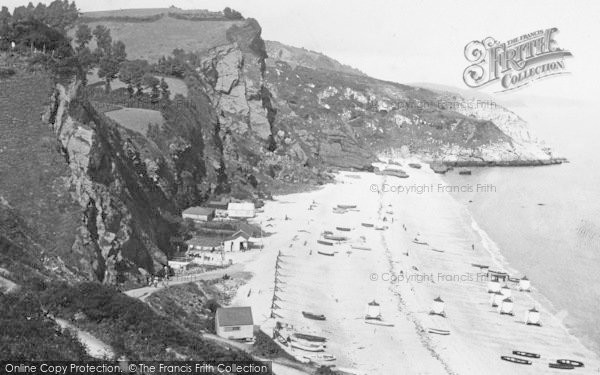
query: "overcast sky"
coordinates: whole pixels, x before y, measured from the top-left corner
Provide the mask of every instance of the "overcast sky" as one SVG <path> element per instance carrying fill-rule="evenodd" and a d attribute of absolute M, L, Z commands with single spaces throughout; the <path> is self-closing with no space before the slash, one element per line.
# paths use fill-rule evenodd
<path fill-rule="evenodd" d="M 502 42 L 539 29 L 557 27 L 560 31 L 556 38 L 559 47 L 570 50 L 574 57 L 566 61 L 570 74 L 538 81 L 526 88 L 510 95 L 541 95 L 585 99 L 594 96 L 600 84 L 597 70 L 600 60 L 597 38 L 600 34 L 600 2 L 595 0 L 583 1 L 486 1 L 482 1 L 356 0 L 227 0 L 78 0 L 77 5 L 83 11 L 129 8 L 147 8 L 175 6 L 183 8 L 203 8 L 219 10 L 229 6 L 242 12 L 243 16 L 256 18 L 262 26 L 264 38 L 322 52 L 378 78 L 404 83 L 431 82 L 467 88 L 462 80 L 462 73 L 468 64 L 463 55 L 465 44 L 491 36 Z M 25 5 L 25 1 L 3 0 L 7 6 Z"/>

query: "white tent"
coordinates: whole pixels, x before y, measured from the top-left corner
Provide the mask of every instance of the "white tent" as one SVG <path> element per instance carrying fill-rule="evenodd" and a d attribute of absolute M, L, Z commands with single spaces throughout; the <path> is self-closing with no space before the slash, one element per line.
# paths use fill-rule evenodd
<path fill-rule="evenodd" d="M 540 313 L 534 306 L 533 308 L 529 310 L 526 312 L 525 321 L 527 325 L 536 325 L 540 326 L 541 325 L 540 318 Z"/>
<path fill-rule="evenodd" d="M 500 305 L 505 297 L 503 296 L 501 292 L 495 292 L 491 294 L 490 301 L 490 302 L 493 308 L 494 307 L 500 306 Z"/>
<path fill-rule="evenodd" d="M 505 298 L 499 306 L 498 309 L 499 313 L 502 314 L 514 315 L 513 310 L 514 304 L 511 298 Z"/>
<path fill-rule="evenodd" d="M 443 300 L 438 296 L 433 302 L 431 312 L 429 313 L 438 315 L 445 316 L 445 304 Z"/>
<path fill-rule="evenodd" d="M 507 298 L 512 296 L 512 292 L 510 288 L 506 285 L 505 285 L 501 288 L 501 292 L 504 297 L 508 297 Z"/>
<path fill-rule="evenodd" d="M 371 319 L 377 319 L 381 317 L 380 309 L 380 305 L 375 301 L 374 300 L 370 302 L 369 302 L 367 307 L 367 311 L 366 318 Z"/>
<path fill-rule="evenodd" d="M 519 290 L 521 291 L 525 291 L 530 292 L 531 288 L 531 284 L 529 278 L 528 280 L 527 276 L 525 276 L 519 280 Z"/>
<path fill-rule="evenodd" d="M 491 293 L 500 292 L 501 287 L 499 281 L 494 280 L 488 282 L 488 293 Z"/>

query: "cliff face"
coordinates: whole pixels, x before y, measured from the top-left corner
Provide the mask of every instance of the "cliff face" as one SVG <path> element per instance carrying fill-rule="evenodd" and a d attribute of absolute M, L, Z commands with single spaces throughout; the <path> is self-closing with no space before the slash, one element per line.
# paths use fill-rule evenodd
<path fill-rule="evenodd" d="M 201 203 L 213 195 L 223 193 L 246 198 L 256 197 L 279 188 L 315 185 L 328 180 L 328 170 L 338 168 L 367 169 L 377 157 L 396 154 L 402 148 L 429 160 L 443 160 L 449 162 L 511 162 L 549 159 L 549 153 L 529 134 L 525 123 L 510 111 L 498 106 L 474 106 L 458 95 L 376 80 L 320 54 L 275 43 L 264 44 L 259 24 L 254 20 L 208 23 L 168 19 L 175 31 L 179 21 L 196 30 L 211 28 L 211 42 L 198 42 L 197 59 L 190 61 L 185 81 L 188 91 L 187 97 L 179 96 L 159 108 L 164 123 L 144 132 L 108 118 L 102 111 L 114 110 L 115 103 L 93 96 L 77 82 L 49 87 L 51 100 L 43 119 L 50 125 L 44 143 L 50 144 L 43 151 L 31 150 L 41 160 L 25 167 L 33 173 L 20 175 L 7 197 L 9 203 L 15 203 L 42 233 L 56 233 L 40 240 L 41 246 L 48 249 L 47 264 L 63 274 L 64 278 L 83 277 L 112 284 L 128 280 L 143 281 L 145 273 L 158 270 L 181 242 L 179 219 L 182 208 Z M 39 137 L 39 128 L 13 127 L 10 118 L 2 119 L 9 135 L 9 143 Z M 18 156 L 4 164 L 17 169 L 26 157 L 18 146 L 0 155 Z M 155 25 L 149 22 L 138 25 L 130 43 Z M 174 35 L 165 35 L 163 40 L 156 40 L 157 54 L 162 53 Z M 39 187 L 34 180 L 48 174 L 50 190 Z M 31 204 L 29 196 L 43 197 L 43 201 Z M 120 29 L 115 28 L 112 37 L 121 40 Z M 57 139 L 60 151 L 56 152 L 52 138 Z M 18 186 L 28 186 L 26 195 Z M 53 214 L 36 217 L 40 211 Z M 6 92 L 19 89 L 9 85 Z M 50 172 L 40 173 L 38 165 Z M 16 102 L 8 107 L 24 106 Z"/>
<path fill-rule="evenodd" d="M 174 205 L 170 202 L 148 174 L 139 152 L 130 140 L 122 138 L 118 130 L 93 108 L 89 102 L 83 101 L 78 97 L 78 84 L 74 83 L 67 87 L 57 84 L 45 117 L 58 138 L 70 170 L 69 182 L 73 197 L 80 206 L 82 213 L 82 223 L 77 229 L 72 249 L 79 257 L 79 270 L 93 278 L 111 284 L 139 276 L 143 269 L 153 270 L 162 264 L 166 264 L 166 255 L 170 248 L 169 239 L 175 223 L 170 223 L 166 215 L 176 213 Z"/>
<path fill-rule="evenodd" d="M 366 76 L 351 74 L 342 66 L 337 70 L 316 67 L 312 64 L 302 65 L 303 58 L 279 52 L 280 59 L 274 58 L 268 60 L 267 84 L 274 97 L 275 105 L 278 111 L 274 127 L 294 135 L 292 143 L 297 142 L 306 155 L 310 155 L 326 164 L 359 168 L 376 156 L 391 155 L 398 152 L 404 145 L 414 154 L 419 155 L 425 160 L 441 160 L 447 162 L 516 163 L 541 160 L 549 160 L 551 156 L 543 146 L 528 134 L 526 123 L 513 113 L 494 103 L 469 102 L 458 94 L 443 93 L 374 79 Z"/>

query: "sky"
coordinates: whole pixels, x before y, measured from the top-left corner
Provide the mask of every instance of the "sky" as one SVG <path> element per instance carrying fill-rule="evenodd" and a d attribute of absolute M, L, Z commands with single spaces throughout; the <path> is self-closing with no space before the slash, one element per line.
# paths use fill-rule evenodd
<path fill-rule="evenodd" d="M 572 52 L 574 56 L 566 61 L 567 70 L 572 74 L 544 79 L 516 92 L 501 94 L 509 99 L 527 96 L 547 96 L 580 100 L 594 100 L 598 97 L 596 88 L 600 86 L 597 69 L 600 58 L 600 50 L 596 47 L 600 28 L 600 2 L 595 0 L 583 1 L 546 0 L 522 1 L 482 1 L 380 0 L 226 0 L 78 0 L 77 5 L 83 11 L 131 8 L 152 8 L 174 6 L 186 9 L 201 9 L 219 10 L 228 6 L 240 11 L 246 17 L 257 18 L 263 29 L 263 38 L 321 52 L 377 78 L 403 83 L 429 82 L 467 89 L 461 77 L 468 63 L 464 56 L 464 48 L 467 43 L 491 36 L 502 42 L 536 30 L 557 27 L 560 31 L 556 38 L 559 46 Z M 26 4 L 21 0 L 3 0 L 4 5 L 12 7 Z M 482 91 L 497 91 L 498 85 Z"/>

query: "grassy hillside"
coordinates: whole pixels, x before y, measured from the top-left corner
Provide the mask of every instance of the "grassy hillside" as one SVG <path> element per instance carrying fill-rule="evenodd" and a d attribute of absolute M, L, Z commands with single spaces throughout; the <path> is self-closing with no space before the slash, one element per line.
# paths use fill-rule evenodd
<path fill-rule="evenodd" d="M 74 265 L 81 260 L 70 251 L 75 237 L 76 228 L 81 224 L 81 208 L 72 200 L 68 181 L 69 173 L 68 166 L 58 147 L 55 135 L 40 118 L 48 104 L 53 87 L 49 77 L 43 73 L 32 74 L 19 70 L 20 73 L 8 79 L 0 79 L 0 159 L 0 193 L 29 227 L 35 228 L 40 235 L 40 244 L 51 253 L 59 255 L 69 264 Z"/>
<path fill-rule="evenodd" d="M 321 53 L 301 48 L 289 46 L 276 41 L 265 41 L 268 57 L 267 64 L 274 65 L 276 61 L 284 61 L 293 66 L 298 65 L 310 68 L 317 69 L 337 71 L 350 74 L 357 75 L 366 76 L 364 73 L 357 69 L 344 64 Z"/>

